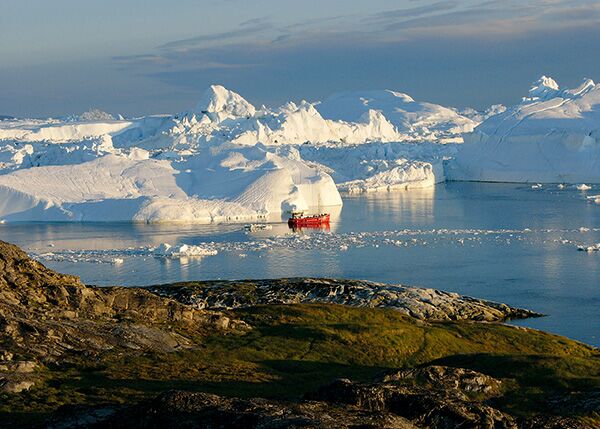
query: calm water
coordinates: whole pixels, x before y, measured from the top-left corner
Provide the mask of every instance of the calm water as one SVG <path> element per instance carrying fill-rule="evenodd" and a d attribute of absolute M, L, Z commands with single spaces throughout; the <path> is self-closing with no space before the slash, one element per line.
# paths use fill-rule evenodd
<path fill-rule="evenodd" d="M 414 191 L 345 198 L 341 212 L 334 212 L 330 231 L 290 231 L 285 224 L 274 225 L 272 230 L 247 234 L 240 225 L 190 225 L 74 224 L 0 224 L 0 238 L 20 245 L 56 270 L 80 275 L 86 283 L 104 285 L 143 285 L 197 279 L 225 279 L 294 276 L 320 276 L 356 278 L 437 288 L 529 308 L 550 316 L 516 323 L 562 334 L 600 347 L 600 252 L 579 252 L 576 245 L 600 243 L 600 205 L 586 201 L 586 195 L 572 188 L 563 190 L 551 185 L 537 191 L 526 185 L 448 183 L 427 191 Z M 152 256 L 150 248 L 164 242 L 174 244 L 204 244 L 219 251 L 218 255 L 201 258 L 167 259 Z"/>

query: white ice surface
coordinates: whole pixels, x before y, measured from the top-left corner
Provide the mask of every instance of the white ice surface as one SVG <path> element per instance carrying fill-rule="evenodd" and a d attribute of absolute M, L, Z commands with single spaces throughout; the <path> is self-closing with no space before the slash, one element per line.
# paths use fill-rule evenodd
<path fill-rule="evenodd" d="M 453 180 L 560 183 L 600 183 L 600 86 L 586 78 L 578 88 L 561 90 L 553 79 L 544 76 L 536 82 L 521 103 L 484 121 L 473 132 L 464 136 L 465 142 L 455 160 L 448 165 L 447 176 Z"/>
<path fill-rule="evenodd" d="M 413 100 L 409 95 L 392 91 L 348 92 L 334 95 L 320 103 L 290 102 L 276 109 L 257 108 L 238 94 L 221 86 L 211 86 L 194 108 L 176 115 L 157 115 L 128 119 L 95 110 L 63 119 L 8 119 L 0 121 L 0 218 L 9 222 L 18 220 L 185 222 L 219 222 L 261 219 L 290 210 L 342 205 L 339 191 L 356 192 L 388 191 L 430 187 L 449 178 L 455 180 L 529 181 L 535 183 L 600 183 L 600 86 L 588 80 L 575 90 L 560 90 L 552 78 L 541 78 L 519 105 L 506 109 L 498 104 L 483 112 L 455 109 Z"/>
<path fill-rule="evenodd" d="M 0 216 L 7 221 L 44 220 L 67 221 L 141 221 L 146 222 L 179 221 L 208 223 L 218 221 L 230 221 L 259 218 L 291 209 L 305 210 L 313 206 L 341 205 L 341 198 L 330 176 L 295 159 L 284 158 L 256 146 L 247 148 L 231 148 L 220 150 L 205 150 L 179 161 L 148 158 L 148 153 L 138 149 L 126 155 L 109 154 L 80 164 L 57 165 L 17 170 L 0 176 Z"/>
<path fill-rule="evenodd" d="M 156 115 L 128 120 L 96 110 L 62 119 L 8 119 L 0 122 L 0 217 L 7 221 L 160 221 L 215 222 L 261 219 L 290 210 L 342 205 L 338 189 L 350 192 L 364 192 L 429 187 L 445 179 L 441 162 L 456 151 L 455 145 L 441 145 L 426 141 L 443 137 L 444 142 L 459 140 L 460 132 L 472 128 L 474 121 L 452 110 L 428 103 L 418 103 L 402 94 L 385 91 L 371 93 L 372 106 L 363 106 L 343 114 L 344 118 L 324 118 L 319 109 L 362 95 L 335 97 L 324 103 L 288 103 L 278 109 L 256 108 L 241 96 L 221 86 L 211 86 L 193 109 L 176 115 Z"/>

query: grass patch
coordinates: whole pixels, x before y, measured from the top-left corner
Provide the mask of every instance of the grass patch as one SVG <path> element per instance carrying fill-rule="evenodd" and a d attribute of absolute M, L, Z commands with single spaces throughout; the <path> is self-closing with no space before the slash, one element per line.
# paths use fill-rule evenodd
<path fill-rule="evenodd" d="M 392 310 L 380 309 L 364 309 L 322 304 L 261 306 L 231 311 L 231 316 L 247 321 L 254 328 L 243 334 L 211 334 L 202 337 L 183 326 L 172 327 L 197 342 L 197 348 L 166 354 L 131 352 L 110 353 L 92 362 L 82 359 L 46 369 L 42 385 L 18 395 L 0 395 L 0 418 L 9 415 L 18 420 L 23 416 L 40 417 L 64 404 L 119 404 L 138 400 L 169 389 L 181 389 L 244 397 L 296 398 L 336 378 L 344 377 L 356 380 L 369 380 L 383 371 L 432 363 L 473 369 L 505 381 L 505 393 L 494 405 L 515 415 L 527 416 L 536 413 L 557 411 L 545 406 L 548 397 L 572 391 L 585 392 L 600 388 L 600 353 L 589 346 L 554 335 L 500 324 L 465 322 L 425 323 Z"/>

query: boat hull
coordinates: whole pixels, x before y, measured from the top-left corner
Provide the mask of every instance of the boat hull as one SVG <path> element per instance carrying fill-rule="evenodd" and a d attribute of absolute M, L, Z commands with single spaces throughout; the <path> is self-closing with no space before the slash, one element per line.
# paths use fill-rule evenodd
<path fill-rule="evenodd" d="M 330 214 L 325 214 L 327 215 L 311 216 L 296 218 L 290 218 L 288 221 L 288 225 L 291 227 L 318 226 L 330 223 Z"/>

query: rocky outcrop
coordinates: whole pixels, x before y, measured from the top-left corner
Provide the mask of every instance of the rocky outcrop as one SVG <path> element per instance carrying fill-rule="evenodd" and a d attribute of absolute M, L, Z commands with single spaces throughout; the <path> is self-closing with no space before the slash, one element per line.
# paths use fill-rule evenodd
<path fill-rule="evenodd" d="M 102 317 L 139 319 L 150 322 L 176 321 L 194 323 L 208 322 L 210 316 L 221 316 L 220 314 L 201 311 L 171 299 L 160 297 L 144 289 L 117 287 L 105 288 L 87 287 L 75 276 L 60 274 L 48 269 L 40 263 L 29 258 L 26 253 L 13 245 L 0 241 L 0 300 L 3 304 L 0 308 L 0 315 L 6 318 L 10 315 L 14 317 L 27 316 L 32 312 L 40 312 L 48 316 L 62 317 L 68 319 L 85 319 Z"/>
<path fill-rule="evenodd" d="M 146 403 L 118 412 L 109 419 L 97 423 L 97 427 L 128 428 L 134 427 L 153 428 L 180 427 L 249 429 L 256 428 L 282 429 L 287 428 L 365 428 L 416 429 L 408 419 L 387 412 L 369 411 L 355 407 L 341 406 L 316 401 L 288 402 L 260 399 L 225 398 L 221 396 L 203 393 L 175 391 L 169 391 Z"/>
<path fill-rule="evenodd" d="M 371 383 L 359 383 L 341 378 L 296 401 L 287 401 L 258 398 L 233 398 L 199 392 L 179 391 L 167 391 L 154 398 L 132 406 L 119 406 L 88 409 L 77 406 L 67 412 L 55 414 L 51 428 L 73 428 L 86 427 L 101 428 L 156 428 L 171 427 L 269 429 L 298 428 L 333 428 L 446 429 L 455 428 L 478 429 L 588 429 L 595 426 L 577 418 L 551 415 L 540 415 L 530 418 L 516 418 L 494 407 L 494 400 L 503 395 L 502 381 L 476 371 L 460 368 L 432 365 L 389 373 Z"/>
<path fill-rule="evenodd" d="M 299 312 L 321 307 L 324 313 L 358 313 L 367 315 L 375 312 L 331 306 L 277 306 L 273 315 L 264 307 L 264 317 L 248 317 L 248 311 L 220 311 L 227 308 L 249 307 L 258 304 L 331 303 L 360 307 L 390 307 L 421 320 L 503 320 L 507 318 L 536 316 L 531 312 L 445 292 L 352 280 L 300 279 L 199 282 L 143 288 L 100 288 L 83 285 L 77 277 L 56 273 L 30 258 L 16 246 L 0 241 L 0 395 L 7 405 L 0 404 L 0 413 L 19 415 L 25 409 L 33 422 L 43 408 L 54 411 L 49 427 L 199 427 L 278 428 L 297 427 L 320 428 L 525 428 L 586 427 L 582 416 L 595 423 L 600 401 L 596 390 L 579 382 L 576 389 L 557 389 L 544 398 L 558 417 L 540 415 L 539 409 L 528 419 L 517 419 L 504 403 L 516 380 L 507 377 L 500 380 L 474 370 L 432 365 L 392 372 L 368 384 L 340 379 L 300 399 L 229 398 L 204 393 L 169 391 L 140 403 L 135 402 L 156 394 L 156 385 L 200 390 L 221 383 L 227 393 L 235 386 L 245 386 L 291 373 L 292 369 L 279 370 L 279 360 L 318 364 L 315 379 L 331 380 L 328 365 L 350 366 L 344 376 L 362 376 L 364 369 L 388 368 L 391 361 L 376 358 L 363 368 L 337 359 L 337 347 L 324 349 L 315 362 L 309 362 L 307 354 L 298 355 L 296 339 L 317 351 L 322 320 L 318 318 L 305 327 L 306 320 L 280 322 L 288 310 Z M 347 334 L 364 323 L 346 326 L 335 316 L 326 328 L 353 340 L 351 357 L 375 343 Z M 433 325 L 385 312 L 396 320 L 392 336 L 402 341 L 405 328 L 431 329 Z M 58 410 L 55 386 L 66 380 L 77 385 L 77 397 L 69 395 Z M 275 330 L 276 351 L 265 352 L 261 334 Z M 238 371 L 261 371 L 261 365 L 275 365 L 272 373 L 237 377 Z M 495 342 L 492 326 L 472 341 Z M 244 351 L 222 366 L 218 362 L 236 349 Z M 449 336 L 432 336 L 443 341 L 454 341 L 456 330 Z M 451 354 L 477 349 L 450 347 Z M 581 360 L 593 351 L 586 349 L 583 354 L 572 354 Z M 131 387 L 140 381 L 151 381 L 137 389 Z M 435 330 L 461 323 L 439 324 Z M 594 368 L 594 356 L 589 356 L 589 368 Z M 474 328 L 474 323 L 464 323 L 463 329 Z M 96 377 L 109 381 L 94 385 Z M 384 354 L 385 348 L 376 348 L 375 353 Z M 297 398 L 313 386 L 297 392 Z M 47 403 L 42 402 L 46 392 L 50 395 Z M 429 342 L 423 333 L 423 348 Z M 563 338 L 561 348 L 571 343 Z M 247 319 L 253 328 L 237 318 Z M 547 352 L 542 346 L 535 353 Z M 444 354 L 434 350 L 433 357 Z M 331 337 L 322 337 L 322 345 Z M 247 353 L 252 359 L 242 360 Z M 72 407 L 71 398 L 78 399 Z"/>
<path fill-rule="evenodd" d="M 499 321 L 543 316 L 528 310 L 510 307 L 504 304 L 473 298 L 439 290 L 378 283 L 360 280 L 348 280 L 301 278 L 288 279 L 190 282 L 168 285 L 152 286 L 147 289 L 161 295 L 171 297 L 181 302 L 198 308 L 219 309 L 230 309 L 265 304 L 331 303 L 360 307 L 376 307 L 391 308 L 418 319 L 433 321 L 464 320 L 487 321 Z"/>
<path fill-rule="evenodd" d="M 0 358 L 0 390 L 15 392 L 29 388 L 35 376 L 24 376 L 24 368 L 31 364 L 21 358 L 27 356 L 43 363 L 50 363 L 70 357 L 77 359 L 83 356 L 91 356 L 115 349 L 167 352 L 183 347 L 192 347 L 194 342 L 172 326 L 182 326 L 197 334 L 204 330 L 245 328 L 243 322 L 233 321 L 219 312 L 200 310 L 172 299 L 161 297 L 141 288 L 97 288 L 84 286 L 77 277 L 56 273 L 30 258 L 16 246 L 0 241 L 0 343 L 5 351 Z"/>
<path fill-rule="evenodd" d="M 372 411 L 388 412 L 407 418 L 419 427 L 436 428 L 449 428 L 453 427 L 472 428 L 517 428 L 517 423 L 512 417 L 486 404 L 484 401 L 499 395 L 501 382 L 486 375 L 465 369 L 433 366 L 418 369 L 402 371 L 385 377 L 382 381 L 368 384 L 357 383 L 344 379 L 338 380 L 327 386 L 323 387 L 313 394 L 307 395 L 310 399 L 333 403 L 342 403 Z"/>
<path fill-rule="evenodd" d="M 175 391 L 165 392 L 154 399 L 133 407 L 118 411 L 101 423 L 106 426 L 123 428 L 130 427 L 158 428 L 164 427 L 239 428 L 284 428 L 295 427 L 318 428 L 422 428 L 441 429 L 458 427 L 465 428 L 517 428 L 517 422 L 510 416 L 484 403 L 488 399 L 498 395 L 501 382 L 483 374 L 458 368 L 432 366 L 413 370 L 397 372 L 371 384 L 354 383 L 348 380 L 339 380 L 309 395 L 303 400 L 293 402 L 262 399 L 249 399 L 227 398 L 211 394 Z"/>

